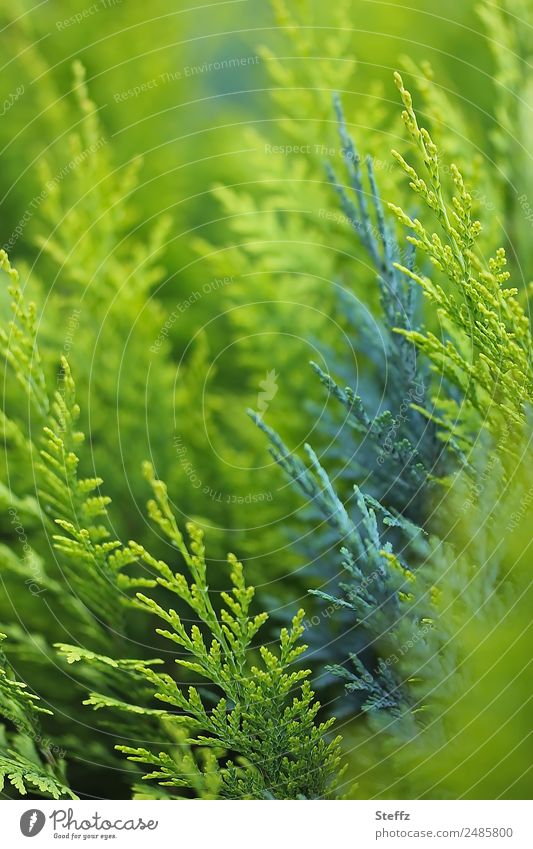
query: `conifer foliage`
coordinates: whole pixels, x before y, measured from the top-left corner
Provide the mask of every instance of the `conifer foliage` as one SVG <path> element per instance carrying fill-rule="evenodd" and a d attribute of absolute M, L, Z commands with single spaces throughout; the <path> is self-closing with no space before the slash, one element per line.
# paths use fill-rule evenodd
<path fill-rule="evenodd" d="M 157 780 L 179 797 L 181 787 L 209 796 L 215 785 L 221 798 L 323 798 L 331 794 L 339 776 L 339 738 L 327 741 L 325 736 L 333 721 L 315 723 L 319 707 L 307 680 L 311 670 L 298 668 L 297 662 L 307 647 L 301 643 L 303 609 L 294 617 L 290 629 L 282 629 L 277 646 L 261 645 L 254 651 L 255 637 L 268 618 L 266 613 L 249 613 L 255 590 L 245 584 L 242 564 L 230 553 L 228 562 L 231 590 L 221 592 L 221 608 L 217 612 L 209 595 L 203 533 L 193 525 L 188 526 L 190 541 L 187 545 L 175 521 L 164 483 L 154 478 L 152 467 L 145 467 L 155 497 L 148 504 L 149 516 L 180 554 L 190 577 L 152 556 L 146 549 L 130 541 L 127 551 L 138 558 L 156 577 L 153 582 L 179 598 L 194 615 L 197 623 L 188 628 L 183 617 L 142 593 L 137 593 L 137 605 L 160 619 L 165 626 L 156 632 L 178 647 L 174 663 L 213 686 L 220 696 L 214 705 L 204 700 L 196 686 L 185 688 L 171 676 L 141 662 L 132 668 L 151 685 L 155 699 L 171 707 L 156 711 L 167 731 L 169 751 L 158 752 L 121 745 L 117 747 L 131 760 L 157 767 L 143 778 Z M 117 701 L 93 692 L 86 703 L 96 708 L 143 712 L 143 707 Z M 182 748 L 193 746 L 204 754 L 200 768 Z M 71 647 L 62 646 L 71 662 L 84 656 Z M 179 735 L 184 728 L 189 736 Z"/>
<path fill-rule="evenodd" d="M 124 674 L 111 683 L 123 699 L 92 693 L 87 703 L 99 708 L 111 706 L 142 718 L 144 707 L 125 703 L 123 695 L 152 687 L 154 696 L 180 710 L 180 715 L 148 708 L 146 714 L 169 728 L 169 744 L 172 749 L 172 721 L 181 727 L 185 721 L 190 732 L 206 732 L 184 742 L 213 750 L 213 758 L 208 753 L 193 786 L 208 796 L 214 781 L 220 794 L 229 798 L 262 798 L 325 797 L 336 779 L 339 762 L 339 739 L 329 741 L 325 738 L 332 721 L 316 722 L 319 706 L 306 679 L 311 671 L 292 668 L 306 647 L 301 645 L 303 610 L 294 618 L 291 629 L 281 631 L 277 653 L 260 645 L 256 664 L 252 662 L 252 641 L 268 616 L 264 613 L 251 616 L 248 611 L 255 591 L 244 583 L 242 565 L 231 554 L 228 559 L 232 589 L 222 594 L 223 606 L 218 614 L 210 601 L 201 531 L 190 526 L 191 546 L 187 549 L 172 513 L 164 484 L 154 478 L 150 465 L 145 468 L 156 498 L 149 503 L 149 515 L 181 554 L 189 570 L 192 583 L 132 540 L 126 547 L 111 538 L 105 523 L 110 499 L 95 493 L 103 480 L 78 477 L 79 451 L 84 437 L 76 428 L 79 411 L 68 361 L 61 360 L 62 390 L 56 392 L 51 406 L 47 401 L 45 377 L 37 366 L 28 391 L 49 413 L 45 418 L 38 470 L 40 510 L 52 516 L 61 533 L 50 534 L 69 590 L 98 630 L 111 626 L 123 633 L 122 607 L 135 606 L 156 615 L 173 629 L 158 629 L 158 633 L 184 649 L 193 659 L 176 658 L 181 667 L 206 679 L 223 693 L 215 707 L 205 708 L 196 688 L 190 687 L 186 696 L 171 676 L 153 671 L 154 661 L 117 660 L 77 647 L 58 645 L 69 663 L 82 659 L 92 668 L 117 669 Z M 13 360 L 17 375 L 24 384 L 24 367 L 31 354 L 39 361 L 35 340 L 34 307 L 25 305 L 16 274 L 4 254 L 3 261 L 10 276 L 15 318 L 11 324 L 21 356 Z M 174 763 L 169 755 L 121 747 L 134 760 L 156 760 L 163 772 L 149 775 L 167 779 L 163 783 L 175 787 L 191 787 L 181 754 Z M 199 619 L 188 633 L 179 615 L 139 592 L 135 601 L 123 592 L 158 585 L 178 596 Z M 23 789 L 23 761 L 13 752 L 14 763 L 5 763 L 16 789 Z M 52 781 L 26 769 L 26 780 L 57 795 L 62 792 Z M 135 563 L 146 565 L 157 577 L 130 576 L 123 570 Z M 221 767 L 216 764 L 228 752 L 240 758 L 237 766 L 229 758 Z M 207 628 L 212 638 L 207 648 L 200 627 Z M 21 703 L 20 686 L 10 685 Z M 8 718 L 14 709 L 6 698 Z"/>
<path fill-rule="evenodd" d="M 41 706 L 36 695 L 28 691 L 26 684 L 17 680 L 3 651 L 0 648 L 0 717 L 5 724 L 0 726 L 0 789 L 3 789 L 6 781 L 23 796 L 30 793 L 56 799 L 63 798 L 77 798 L 69 788 L 66 782 L 64 761 L 51 742 L 44 737 L 39 721 L 40 714 L 51 714 L 52 712 Z M 1 634 L 0 640 L 4 641 L 5 635 Z"/>

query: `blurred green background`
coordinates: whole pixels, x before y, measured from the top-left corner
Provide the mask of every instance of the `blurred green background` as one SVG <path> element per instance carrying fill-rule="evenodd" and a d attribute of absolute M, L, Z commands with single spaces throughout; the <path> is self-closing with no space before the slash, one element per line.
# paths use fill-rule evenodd
<path fill-rule="evenodd" d="M 268 394 L 265 418 L 294 449 L 309 439 L 319 450 L 340 438 L 328 422 L 323 391 L 305 367 L 310 358 L 324 364 L 328 350 L 343 362 L 347 380 L 369 397 L 376 383 L 340 294 L 376 308 L 375 275 L 338 207 L 323 170 L 327 158 L 340 170 L 340 151 L 331 101 L 333 91 L 341 94 L 350 129 L 364 153 L 372 151 L 384 200 L 393 199 L 398 179 L 389 151 L 404 144 L 393 70 L 405 66 L 423 91 L 424 77 L 412 63 L 431 62 L 439 90 L 456 112 L 427 116 L 436 133 L 441 119 L 444 156 L 454 153 L 454 137 L 458 134 L 467 171 L 499 120 L 494 111 L 493 64 L 474 1 L 447 6 L 434 2 L 394 3 L 342 0 L 331 9 L 318 2 L 259 3 L 252 0 L 175 5 L 163 0 L 145 4 L 109 0 L 2 3 L 0 237 L 40 305 L 41 346 L 53 375 L 60 352 L 68 354 L 78 386 L 84 430 L 91 435 L 84 470 L 101 475 L 115 503 L 113 517 L 119 535 L 143 537 L 145 488 L 139 467 L 148 456 L 168 483 L 179 514 L 207 526 L 215 560 L 231 548 L 248 560 L 252 579 L 268 591 L 272 582 L 303 569 L 306 555 L 286 543 L 301 531 L 309 538 L 303 506 L 268 457 L 264 439 L 245 414 Z M 82 62 L 97 122 L 87 130 L 87 106 L 77 103 L 73 62 Z M 127 176 L 132 162 L 140 158 L 137 182 Z M 152 237 L 165 218 L 167 229 Z"/>
<path fill-rule="evenodd" d="M 321 587 L 339 563 L 328 536 L 268 458 L 264 437 L 246 416 L 246 408 L 264 410 L 265 419 L 296 450 L 308 439 L 319 453 L 327 447 L 331 474 L 345 459 L 342 424 L 330 420 L 322 388 L 306 367 L 310 359 L 339 366 L 343 379 L 377 408 L 385 377 L 365 353 L 347 302 L 376 311 L 376 274 L 340 210 L 323 168 L 327 159 L 343 174 L 331 94 L 340 92 L 350 130 L 363 153 L 372 152 L 384 200 L 395 200 L 399 180 L 389 152 L 405 145 L 393 70 L 405 68 L 421 114 L 439 142 L 445 161 L 458 155 L 467 177 L 475 175 L 479 158 L 497 162 L 475 200 L 485 209 L 487 245 L 500 244 L 502 235 L 522 247 L 524 261 L 532 256 L 526 216 L 502 220 L 490 213 L 525 174 L 521 158 L 530 127 L 523 122 L 521 139 L 508 136 L 503 86 L 495 87 L 495 67 L 475 2 L 340 0 L 332 6 L 320 2 L 237 0 L 216 3 L 118 0 L 26 2 L 0 0 L 1 65 L 0 86 L 0 239 L 38 305 L 39 342 L 53 388 L 61 353 L 69 357 L 77 385 L 87 443 L 82 459 L 82 473 L 101 475 L 114 502 L 110 512 L 118 536 L 143 541 L 148 534 L 141 463 L 148 456 L 167 485 L 178 514 L 208 528 L 208 552 L 215 562 L 234 549 L 246 562 L 250 582 L 258 585 L 262 604 L 283 620 L 303 600 L 310 617 L 314 609 L 306 591 L 319 574 Z M 43 635 L 43 647 L 65 637 L 52 628 L 38 599 L 20 592 L 20 575 L 1 584 L 0 621 L 15 647 L 17 666 L 37 690 L 45 689 L 51 669 L 24 649 L 27 630 Z M 70 735 L 82 696 L 61 679 L 55 692 Z M 1 471 L 22 498 L 35 494 L 23 468 L 3 457 Z M 28 411 L 2 372 L 5 408 L 21 420 Z M 419 65 L 431 62 L 439 96 L 431 113 L 423 94 L 430 72 Z M 132 640 L 152 653 L 143 623 L 132 626 Z M 100 787 L 97 768 L 86 779 L 92 793 L 121 791 Z M 502 68 L 498 78 L 512 89 L 514 68 Z M 14 550 L 18 541 L 6 522 L 1 535 Z M 511 50 L 529 52 L 525 31 Z M 0 296 L 2 320 L 8 316 L 8 299 L 4 290 Z M 43 551 L 48 541 L 25 520 Z M 84 93 L 78 61 L 84 66 L 90 102 Z M 525 276 L 513 255 L 515 277 Z M 502 32 L 504 58 L 508 33 Z"/>
<path fill-rule="evenodd" d="M 105 155 L 111 157 L 117 180 L 134 157 L 142 157 L 139 184 L 128 189 L 135 215 L 123 228 L 125 255 L 130 234 L 143 237 L 164 214 L 172 220 L 160 256 L 164 271 L 149 295 L 161 311 L 144 330 L 145 355 L 137 362 L 126 342 L 128 327 L 116 328 L 105 308 L 100 314 L 60 300 L 56 308 L 64 316 L 49 335 L 60 333 L 65 316 L 80 308 L 88 346 L 93 333 L 92 399 L 98 412 L 98 371 L 111 371 L 104 346 L 119 333 L 138 386 L 146 385 L 155 356 L 149 353 L 150 344 L 170 346 L 176 381 L 165 388 L 172 422 L 161 412 L 133 439 L 109 408 L 129 375 L 118 376 L 116 386 L 108 382 L 103 440 L 111 447 L 104 459 L 112 495 L 137 499 L 140 484 L 134 470 L 166 426 L 166 441 L 188 430 L 186 452 L 209 496 L 199 499 L 189 472 L 175 468 L 182 512 L 225 530 L 230 545 L 248 549 L 247 535 L 229 528 L 276 527 L 295 506 L 285 486 L 275 479 L 263 446 L 243 410 L 256 407 L 261 382 L 270 371 L 280 376 L 267 415 L 294 447 L 310 436 L 294 414 L 299 404 L 323 398 L 306 379 L 305 362 L 320 358 L 314 338 L 345 350 L 344 318 L 335 303 L 335 286 L 358 251 L 347 225 L 328 221 L 324 210 L 336 204 L 322 172 L 328 149 L 339 148 L 331 106 L 331 92 L 340 91 L 351 127 L 360 144 L 380 158 L 383 184 L 392 183 L 389 148 L 399 144 L 399 113 L 392 74 L 407 54 L 415 61 L 429 60 L 459 106 L 467 105 L 473 150 L 491 123 L 490 60 L 473 3 L 451 4 L 444 12 L 439 2 L 387 3 L 354 0 L 329 9 L 321 3 L 262 3 L 245 0 L 179 6 L 158 0 L 150 5 L 106 0 L 55 3 L 2 3 L 2 99 L 6 104 L 0 126 L 1 240 L 17 265 L 25 259 L 49 296 L 47 310 L 68 291 L 66 262 L 60 256 L 53 267 L 41 247 L 66 229 L 64 222 L 72 211 L 82 210 L 88 225 L 69 246 L 71 265 L 88 262 L 92 239 L 99 250 L 106 235 L 92 226 L 90 176 L 83 185 L 73 167 L 69 137 L 80 129 L 81 116 L 72 93 L 74 59 L 85 65 L 90 96 L 97 107 Z M 59 186 L 59 199 L 54 209 L 43 193 L 42 160 Z M 87 353 L 78 331 L 68 347 L 77 371 L 86 369 Z M 373 273 L 358 265 L 358 295 L 372 302 Z M 263 501 L 264 521 L 241 507 L 252 491 Z M 174 449 L 160 451 L 160 473 L 168 478 L 177 455 Z M 133 455 L 123 464 L 117 458 L 127 443 Z M 113 482 L 125 474 L 134 477 L 130 488 Z M 238 522 L 230 498 L 242 499 Z M 287 18 L 287 12 L 301 25 L 297 32 Z"/>
<path fill-rule="evenodd" d="M 139 154 L 144 157 L 143 186 L 139 191 L 145 221 L 168 210 L 176 221 L 169 250 L 173 272 L 179 272 L 192 258 L 189 234 L 199 227 L 201 234 L 221 231 L 218 208 L 210 193 L 213 182 L 256 179 L 244 141 L 244 129 L 252 124 L 273 142 L 281 140 L 274 119 L 280 116 L 272 97 L 273 82 L 258 48 L 266 46 L 284 59 L 289 69 L 304 76 L 306 59 L 291 53 L 291 45 L 275 21 L 270 4 L 241 0 L 208 4 L 172 4 L 158 0 L 148 6 L 127 2 L 55 2 L 2 4 L 2 97 L 6 98 L 23 83 L 25 91 L 2 121 L 2 231 L 8 235 L 39 188 L 34 165 L 40 157 L 53 153 L 61 163 L 65 133 L 74 126 L 67 95 L 72 85 L 71 63 L 76 57 L 86 65 L 91 94 L 99 108 L 102 123 L 112 143 L 118 165 Z M 440 2 L 386 3 L 356 0 L 347 6 L 351 27 L 346 55 L 336 57 L 339 69 L 356 59 L 357 72 L 347 94 L 349 98 L 362 97 L 379 80 L 384 83 L 384 100 L 396 100 L 391 77 L 404 53 L 416 60 L 430 60 L 441 76 L 441 82 L 469 104 L 474 124 L 482 124 L 491 104 L 490 59 L 482 39 L 474 1 L 448 5 L 444 13 Z M 325 57 L 335 24 L 324 4 L 287 3 L 290 10 L 309 4 L 301 19 L 312 22 L 316 44 Z M 214 64 L 246 59 L 250 64 L 218 68 Z M 20 250 L 29 250 L 30 227 Z M 153 83 L 151 87 L 132 95 L 130 91 Z"/>

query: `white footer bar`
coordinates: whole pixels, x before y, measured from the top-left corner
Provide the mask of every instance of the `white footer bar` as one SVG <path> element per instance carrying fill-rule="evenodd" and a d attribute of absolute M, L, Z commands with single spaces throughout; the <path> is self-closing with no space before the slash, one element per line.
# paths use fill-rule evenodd
<path fill-rule="evenodd" d="M 520 801 L 343 801 L 335 802 L 305 801 L 265 802 L 137 801 L 91 801 L 69 802 L 32 801 L 2 801 L 0 805 L 1 834 L 0 845 L 7 847 L 31 846 L 35 848 L 77 844 L 81 846 L 151 847 L 179 849 L 199 845 L 214 849 L 301 849 L 366 849 L 370 847 L 404 847 L 426 849 L 445 847 L 532 849 L 531 803 Z"/>

